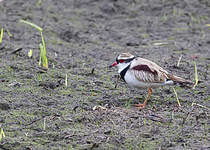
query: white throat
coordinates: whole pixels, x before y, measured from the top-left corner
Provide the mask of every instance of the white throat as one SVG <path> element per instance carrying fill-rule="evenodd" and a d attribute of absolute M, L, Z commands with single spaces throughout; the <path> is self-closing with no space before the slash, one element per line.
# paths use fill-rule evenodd
<path fill-rule="evenodd" d="M 122 70 L 123 71 L 128 65 L 130 65 L 131 62 L 127 63 L 120 63 L 117 65 L 118 69 L 118 73 L 120 74 Z"/>

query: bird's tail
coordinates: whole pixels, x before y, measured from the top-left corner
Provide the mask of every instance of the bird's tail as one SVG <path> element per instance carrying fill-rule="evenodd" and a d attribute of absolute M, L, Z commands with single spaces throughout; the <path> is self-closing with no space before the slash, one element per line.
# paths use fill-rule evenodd
<path fill-rule="evenodd" d="M 187 86 L 188 87 L 192 85 L 194 85 L 194 83 L 192 81 L 188 80 L 185 79 L 171 74 L 166 75 L 168 76 L 168 78 L 174 82 L 174 84 L 178 83 L 179 84 L 182 86 Z"/>

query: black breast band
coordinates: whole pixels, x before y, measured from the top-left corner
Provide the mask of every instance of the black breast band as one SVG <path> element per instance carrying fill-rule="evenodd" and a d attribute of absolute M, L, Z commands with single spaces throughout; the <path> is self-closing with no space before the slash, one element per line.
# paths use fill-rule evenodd
<path fill-rule="evenodd" d="M 120 74 L 121 78 L 126 82 L 124 76 L 125 78 L 125 75 L 130 66 L 130 63 L 126 68 L 121 71 Z"/>

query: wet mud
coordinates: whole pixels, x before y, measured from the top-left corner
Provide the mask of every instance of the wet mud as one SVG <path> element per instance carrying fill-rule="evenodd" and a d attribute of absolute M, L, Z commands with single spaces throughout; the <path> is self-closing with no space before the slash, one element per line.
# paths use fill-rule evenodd
<path fill-rule="evenodd" d="M 0 149 L 10 150 L 15 149 L 118 149 L 154 149 L 168 150 L 183 149 L 206 150 L 210 148 L 209 140 L 210 78 L 210 2 L 206 0 L 188 0 L 182 1 L 176 0 L 170 1 L 162 0 L 49 0 L 1 0 L 0 5 L 0 28 L 4 28 L 3 40 L 0 46 L 0 127 L 6 135 L 0 140 Z M 195 89 L 182 88 L 178 86 L 174 86 L 182 107 L 179 107 L 172 87 L 164 87 L 155 89 L 145 110 L 138 110 L 133 105 L 144 100 L 146 94 L 146 90 L 129 89 L 123 81 L 118 80 L 117 69 L 108 68 L 115 60 L 116 56 L 123 52 L 129 52 L 135 55 L 152 60 L 173 74 L 195 81 L 195 72 L 194 67 L 196 63 L 199 79 L 199 83 Z M 42 27 L 46 45 L 49 67 L 47 71 L 38 66 L 41 40 L 39 32 L 30 26 L 20 23 L 21 19 L 29 21 Z M 32 59 L 28 55 L 29 50 L 33 50 Z M 181 58 L 178 67 L 177 62 Z"/>

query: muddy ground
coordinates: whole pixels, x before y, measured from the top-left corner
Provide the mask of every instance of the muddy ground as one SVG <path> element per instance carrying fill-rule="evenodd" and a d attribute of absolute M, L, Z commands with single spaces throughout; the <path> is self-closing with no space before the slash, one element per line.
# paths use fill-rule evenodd
<path fill-rule="evenodd" d="M 210 26 L 210 0 L 204 0 L 118 0 L 18 0 L 0 0 L 0 28 L 4 28 L 3 40 L 0 46 L 0 126 L 6 136 L 0 141 L 0 149 L 10 150 L 15 149 L 124 149 L 143 149 L 148 150 L 152 149 L 163 150 L 185 149 L 204 150 L 210 149 L 209 139 L 210 77 Z M 146 94 L 146 90 L 129 89 L 123 81 L 119 81 L 116 89 L 117 75 L 116 68 L 110 70 L 106 67 L 114 62 L 117 55 L 122 52 L 128 52 L 152 60 L 169 71 L 180 76 L 194 81 L 194 63 L 196 61 L 200 82 L 195 89 L 182 88 L 177 85 L 175 88 L 182 107 L 179 107 L 172 87 L 157 88 L 154 92 L 145 110 L 139 110 L 133 107 L 134 103 L 142 102 Z M 48 71 L 44 71 L 38 66 L 41 39 L 38 31 L 32 27 L 19 22 L 20 18 L 35 23 L 44 29 L 49 65 Z M 100 106 L 108 108 L 105 110 L 93 110 L 94 106 Z M 29 59 L 28 54 L 30 48 L 33 52 L 33 57 Z M 182 55 L 179 67 L 176 63 Z M 65 82 L 66 74 L 68 78 L 66 87 Z"/>

